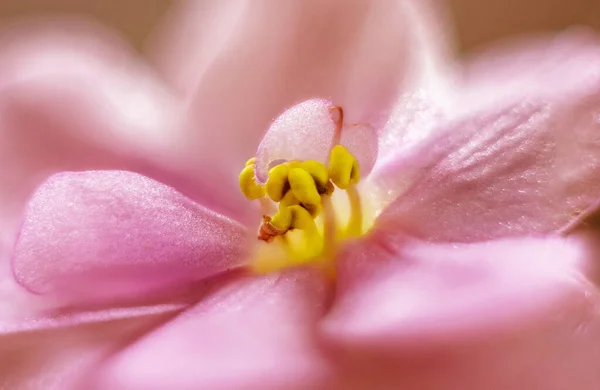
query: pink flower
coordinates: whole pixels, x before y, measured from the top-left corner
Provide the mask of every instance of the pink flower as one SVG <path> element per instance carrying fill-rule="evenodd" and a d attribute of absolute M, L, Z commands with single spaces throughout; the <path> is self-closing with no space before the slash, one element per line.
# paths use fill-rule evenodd
<path fill-rule="evenodd" d="M 433 12 L 420 2 L 184 2 L 164 25 L 166 32 L 156 38 L 156 60 L 168 83 L 115 37 L 99 28 L 71 20 L 4 31 L 0 50 L 0 389 L 596 389 L 600 384 L 600 314 L 594 231 L 573 232 L 595 210 L 600 185 L 600 44 L 596 37 L 578 32 L 509 44 L 454 65 L 445 41 L 447 36 Z M 359 137 L 343 140 L 353 127 L 342 130 L 342 144 L 347 140 L 364 173 L 358 187 L 368 228 L 352 239 L 323 241 L 340 245 L 325 259 L 335 266 L 335 280 L 313 263 L 260 276 L 248 271 L 257 244 L 258 204 L 242 198 L 237 180 L 247 158 L 256 155 L 257 174 L 273 159 L 313 155 L 326 159 L 336 124 L 317 110 L 329 107 L 320 99 L 300 116 L 287 111 L 262 138 L 272 118 L 307 98 L 329 98 L 344 108 L 344 122 L 361 124 Z"/>

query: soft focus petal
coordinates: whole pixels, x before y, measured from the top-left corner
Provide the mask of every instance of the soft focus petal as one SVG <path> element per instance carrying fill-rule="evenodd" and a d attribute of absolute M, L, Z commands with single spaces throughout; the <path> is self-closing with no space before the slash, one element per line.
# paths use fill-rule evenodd
<path fill-rule="evenodd" d="M 331 148 L 338 142 L 346 147 L 357 159 L 361 168 L 361 174 L 366 175 L 371 170 L 377 155 L 377 138 L 374 129 L 367 125 L 344 126 L 341 122 L 343 115 L 336 106 L 326 99 L 312 99 L 296 105 L 283 112 L 271 125 L 260 143 L 256 155 L 256 176 L 259 182 L 265 184 L 268 178 L 268 172 L 274 163 L 284 160 L 288 161 L 297 160 L 314 160 L 327 164 Z"/>
<path fill-rule="evenodd" d="M 382 228 L 400 228 L 426 240 L 479 241 L 491 238 L 560 231 L 595 207 L 600 191 L 600 45 L 588 39 L 567 36 L 534 48 L 537 55 L 534 61 L 520 61 L 521 55 L 517 56 L 514 67 L 487 68 L 488 83 L 497 82 L 494 89 L 478 82 L 472 85 L 474 91 L 466 90 L 464 100 L 470 107 L 467 113 L 458 112 L 459 119 L 440 125 L 441 130 L 410 152 L 390 162 L 373 177 L 369 188 L 386 202 L 385 197 L 392 189 L 405 191 L 383 211 L 377 223 Z M 509 73 L 514 80 L 513 89 L 507 90 L 501 86 L 509 77 L 504 73 Z M 481 94 L 476 93 L 481 84 Z"/>
<path fill-rule="evenodd" d="M 255 2 L 239 0 L 224 2 L 184 1 L 175 8 L 154 46 L 159 65 L 178 88 L 191 98 L 191 110 L 197 119 L 190 138 L 190 147 L 196 151 L 197 167 L 206 166 L 214 157 L 214 150 L 222 151 L 222 159 L 242 167 L 245 160 L 253 156 L 261 138 L 272 120 L 289 107 L 311 98 L 326 98 L 343 107 L 348 124 L 366 122 L 376 129 L 387 116 L 398 96 L 423 85 L 423 79 L 438 73 L 438 65 L 445 53 L 448 36 L 434 10 L 421 1 L 361 1 L 331 0 L 308 3 L 272 1 Z M 210 169 L 222 172 L 221 187 L 235 190 L 237 179 L 226 171 L 225 162 Z"/>
<path fill-rule="evenodd" d="M 550 36 L 546 35 L 533 35 L 511 39 L 489 46 L 465 59 L 463 66 L 463 86 L 460 99 L 467 103 L 456 107 L 463 112 L 470 110 L 469 106 L 474 107 L 496 106 L 512 101 L 524 93 L 550 95 L 554 94 L 555 88 L 564 88 L 570 84 L 574 88 L 597 75 L 597 65 L 600 40 L 597 34 L 593 31 L 582 28 L 573 28 L 563 33 Z"/>
<path fill-rule="evenodd" d="M 304 271 L 294 271 L 260 278 L 249 277 L 245 278 L 234 277 L 220 283 L 198 304 L 164 326 L 149 334 L 107 363 L 106 369 L 99 381 L 99 388 L 121 389 L 160 390 L 169 388 L 190 389 L 312 389 L 331 388 L 323 385 L 329 374 L 328 362 L 321 354 L 313 337 L 314 326 L 325 311 L 330 297 L 330 291 L 325 281 L 319 275 Z"/>
<path fill-rule="evenodd" d="M 16 226 L 28 196 L 40 182 L 56 171 L 108 168 L 134 169 L 157 174 L 159 170 L 149 166 L 164 161 L 158 151 L 171 146 L 171 137 L 179 118 L 178 103 L 117 39 L 103 30 L 84 23 L 62 23 L 32 24 L 0 31 L 0 256 L 4 259 L 14 238 Z"/>
<path fill-rule="evenodd" d="M 64 295 L 67 299 L 77 301 L 93 298 L 110 299 L 126 297 L 130 299 L 143 298 L 150 292 L 167 287 L 181 287 L 237 266 L 243 262 L 246 254 L 244 229 L 240 225 L 193 202 L 169 187 L 137 174 L 117 171 L 60 174 L 52 177 L 37 190 L 28 206 L 24 221 L 13 255 L 14 275 L 21 284 L 36 292 Z"/>
<path fill-rule="evenodd" d="M 0 329 L 0 388 L 15 390 L 66 390 L 83 388 L 82 383 L 99 364 L 124 346 L 166 319 L 172 314 L 157 312 L 149 312 L 144 315 L 100 320 L 77 324 L 68 322 L 57 327 L 38 327 L 28 330 L 6 332 Z"/>
<path fill-rule="evenodd" d="M 364 369 L 398 387 L 438 390 L 453 389 L 596 389 L 600 379 L 596 363 L 600 357 L 600 317 L 597 309 L 600 302 L 600 293 L 585 275 L 587 267 L 598 258 L 579 239 L 532 239 L 499 241 L 475 244 L 441 245 L 405 240 L 380 238 L 380 241 L 353 248 L 341 262 L 338 271 L 338 287 L 335 304 L 323 325 L 324 333 L 333 344 L 344 350 L 356 349 L 354 355 L 346 357 L 349 362 L 362 362 Z"/>
<path fill-rule="evenodd" d="M 379 139 L 377 164 L 384 165 L 389 160 L 411 149 L 414 145 L 434 132 L 439 121 L 451 115 L 456 108 L 457 65 L 454 60 L 453 36 L 442 5 L 439 1 L 432 2 L 433 7 L 428 7 L 428 1 L 409 1 L 405 11 L 405 17 L 409 20 L 417 22 L 411 24 L 412 53 L 415 57 L 414 67 L 407 76 L 401 92 L 394 101 L 382 126 L 378 128 Z"/>

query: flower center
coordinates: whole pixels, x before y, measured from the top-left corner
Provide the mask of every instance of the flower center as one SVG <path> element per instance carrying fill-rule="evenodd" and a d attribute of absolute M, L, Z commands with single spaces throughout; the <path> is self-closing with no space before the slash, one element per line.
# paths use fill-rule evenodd
<path fill-rule="evenodd" d="M 250 200 L 260 200 L 263 211 L 263 219 L 258 231 L 258 241 L 251 265 L 254 271 L 260 273 L 272 272 L 284 268 L 308 264 L 313 264 L 332 273 L 334 268 L 333 261 L 342 240 L 363 235 L 363 218 L 360 198 L 356 186 L 360 179 L 359 165 L 355 157 L 342 145 L 337 144 L 330 149 L 328 166 L 314 160 L 281 162 L 270 169 L 267 182 L 261 186 L 255 179 L 255 158 L 249 159 L 239 177 L 241 192 Z M 343 224 L 333 208 L 332 196 L 336 187 L 345 192 L 348 200 L 349 215 Z"/>

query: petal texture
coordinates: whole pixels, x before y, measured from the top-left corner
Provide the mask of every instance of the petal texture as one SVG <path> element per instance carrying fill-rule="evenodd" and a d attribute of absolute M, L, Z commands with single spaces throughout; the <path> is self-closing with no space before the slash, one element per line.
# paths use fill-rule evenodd
<path fill-rule="evenodd" d="M 0 334 L 0 388 L 15 390 L 71 390 L 84 388 L 82 384 L 101 362 L 154 326 L 168 318 L 168 314 L 160 313 L 148 313 L 130 318 L 112 319 L 82 324 L 64 325 L 57 327 L 40 327 L 26 331 L 4 333 Z"/>
<path fill-rule="evenodd" d="M 64 21 L 59 22 L 32 23 L 0 30 L 0 256 L 4 259 L 13 241 L 19 219 L 29 195 L 46 178 L 57 171 L 95 169 L 123 169 L 136 170 L 163 177 L 169 165 L 164 161 L 171 161 L 163 151 L 175 147 L 177 123 L 181 120 L 179 103 L 116 37 L 100 28 L 86 23 Z"/>
<path fill-rule="evenodd" d="M 354 350 L 354 356 L 347 356 L 349 364 L 363 363 L 362 368 L 375 377 L 383 378 L 397 387 L 441 390 L 450 389 L 595 389 L 600 379 L 595 363 L 600 355 L 600 317 L 597 310 L 600 297 L 598 289 L 585 275 L 585 265 L 597 260 L 597 256 L 576 239 L 532 239 L 497 241 L 477 244 L 435 245 L 411 240 L 379 236 L 377 241 L 353 248 L 342 261 L 338 270 L 339 283 L 334 306 L 323 324 L 323 330 L 332 343 L 344 350 Z"/>
<path fill-rule="evenodd" d="M 301 271 L 294 271 L 277 276 L 241 278 L 234 277 L 222 282 L 197 305 L 169 323 L 146 336 L 125 351 L 109 361 L 98 382 L 100 388 L 157 390 L 166 388 L 189 389 L 207 388 L 214 389 L 316 389 L 327 388 L 324 384 L 329 372 L 328 363 L 317 347 L 313 338 L 314 325 L 326 309 L 330 291 L 319 275 Z"/>
<path fill-rule="evenodd" d="M 581 42 L 571 36 L 548 43 L 542 48 L 536 46 L 536 61 L 521 61 L 522 66 L 510 68 L 514 73 L 513 88 L 508 90 L 501 85 L 507 77 L 505 68 L 489 70 L 488 78 L 499 83 L 496 95 L 483 83 L 472 84 L 475 91 L 465 90 L 464 99 L 472 108 L 466 113 L 458 111 L 456 120 L 439 124 L 441 130 L 406 154 L 387 164 L 371 187 L 379 187 L 384 199 L 389 188 L 401 189 L 402 194 L 384 210 L 377 223 L 382 229 L 393 228 L 403 229 L 421 238 L 443 241 L 473 241 L 535 233 L 547 233 L 561 231 L 596 207 L 600 186 L 600 47 L 596 42 Z M 475 98 L 478 85 L 482 87 L 479 101 Z"/>
<path fill-rule="evenodd" d="M 35 292 L 58 294 L 75 301 L 86 299 L 142 298 L 151 291 L 188 284 L 237 266 L 245 260 L 245 230 L 231 220 L 194 203 L 169 187 L 137 174 L 118 171 L 99 171 L 95 172 L 67 173 L 54 176 L 41 186 L 30 201 L 13 256 L 14 275 L 20 283 Z"/>
<path fill-rule="evenodd" d="M 158 63 L 168 77 L 191 101 L 191 110 L 196 119 L 191 127 L 189 141 L 197 162 L 192 166 L 202 167 L 215 158 L 214 150 L 218 150 L 223 162 L 210 168 L 221 173 L 221 183 L 233 192 L 237 188 L 236 175 L 247 159 L 253 156 L 262 137 L 272 120 L 287 108 L 308 99 L 325 98 L 344 108 L 347 124 L 366 123 L 376 129 L 385 121 L 398 97 L 421 86 L 426 75 L 438 73 L 438 64 L 445 55 L 448 33 L 442 30 L 440 21 L 424 1 L 351 1 L 329 0 L 309 4 L 272 1 L 253 2 L 240 0 L 226 3 L 189 1 L 181 3 L 166 22 L 154 45 Z"/>
<path fill-rule="evenodd" d="M 256 156 L 256 176 L 259 182 L 265 184 L 268 178 L 268 172 L 274 162 L 298 160 L 316 160 L 327 165 L 331 148 L 338 142 L 343 145 L 356 157 L 361 168 L 361 174 L 366 175 L 371 170 L 377 155 L 377 139 L 375 131 L 368 125 L 357 124 L 352 126 L 343 124 L 343 115 L 330 101 L 322 99 L 312 99 L 296 105 L 283 112 L 272 124 L 259 145 Z"/>

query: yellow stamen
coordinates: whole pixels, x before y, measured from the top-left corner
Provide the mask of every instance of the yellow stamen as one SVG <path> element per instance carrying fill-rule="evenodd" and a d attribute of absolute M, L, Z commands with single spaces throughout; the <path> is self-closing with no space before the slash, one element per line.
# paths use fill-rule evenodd
<path fill-rule="evenodd" d="M 265 212 L 258 233 L 257 255 L 252 264 L 253 271 L 261 273 L 270 272 L 287 267 L 311 263 L 333 276 L 335 272 L 334 260 L 339 250 L 341 240 L 360 236 L 363 232 L 363 218 L 361 201 L 356 185 L 360 179 L 359 164 L 352 154 L 343 146 L 336 144 L 331 148 L 328 167 L 317 161 L 290 161 L 279 164 L 270 169 L 267 183 L 263 186 L 257 184 L 254 178 L 255 159 L 249 159 L 240 175 L 240 187 L 247 199 L 260 199 L 263 210 L 272 209 L 278 204 L 278 211 Z M 350 214 L 346 225 L 339 226 L 331 196 L 334 190 L 334 185 L 347 193 Z M 336 140 L 339 141 L 342 124 L 343 112 L 340 107 L 332 110 L 332 117 L 336 122 Z"/>
<path fill-rule="evenodd" d="M 296 197 L 293 192 L 294 191 L 287 191 L 287 192 L 284 197 L 280 200 L 279 204 L 280 208 L 285 207 L 287 207 L 300 204 L 300 202 Z"/>
<path fill-rule="evenodd" d="M 290 170 L 288 177 L 291 190 L 297 199 L 305 206 L 316 206 L 320 204 L 321 198 L 316 187 L 315 182 L 311 175 L 306 170 L 299 168 L 294 168 Z"/>
<path fill-rule="evenodd" d="M 351 183 L 355 184 L 359 182 L 360 178 L 360 172 L 357 160 L 352 156 L 346 148 L 340 145 L 336 145 L 332 150 L 330 155 L 329 172 L 329 178 L 337 187 L 344 190 L 348 188 Z"/>
<path fill-rule="evenodd" d="M 292 213 L 290 208 L 281 208 L 271 219 L 270 223 L 278 229 L 282 231 L 287 232 L 291 228 L 293 217 Z"/>
<path fill-rule="evenodd" d="M 311 160 L 300 162 L 290 162 L 290 168 L 299 168 L 307 172 L 313 179 L 318 188 L 325 188 L 329 182 L 328 169 L 321 163 L 317 161 Z"/>
<path fill-rule="evenodd" d="M 254 165 L 253 164 L 249 165 L 246 165 L 242 171 L 239 176 L 239 182 L 240 188 L 245 197 L 251 200 L 259 199 L 265 195 L 265 191 L 264 187 L 260 185 L 255 181 L 254 174 Z"/>
<path fill-rule="evenodd" d="M 350 218 L 346 230 L 346 235 L 349 237 L 357 237 L 362 234 L 363 224 L 363 218 L 360 198 L 357 189 L 355 185 L 351 183 L 346 190 L 350 205 Z"/>
<path fill-rule="evenodd" d="M 289 207 L 285 209 L 290 211 L 292 216 L 291 220 L 290 229 L 298 229 L 304 231 L 310 241 L 314 241 L 315 238 L 318 238 L 318 230 L 315 223 L 314 219 L 306 209 L 299 205 Z"/>
<path fill-rule="evenodd" d="M 289 188 L 288 178 L 288 174 L 290 169 L 288 165 L 281 164 L 272 168 L 269 172 L 269 177 L 266 186 L 266 192 L 271 199 L 275 202 L 279 202 L 285 195 Z"/>
<path fill-rule="evenodd" d="M 304 264 L 319 256 L 323 249 L 323 243 L 321 237 L 314 220 L 307 210 L 300 205 L 296 205 L 280 209 L 272 218 L 265 217 L 261 226 L 260 232 L 266 234 L 269 238 L 260 238 L 265 242 L 270 243 L 275 242 L 276 237 L 281 241 L 276 241 L 282 244 L 287 258 L 283 261 L 259 257 L 256 262 L 252 265 L 254 271 L 258 273 L 266 273 L 286 267 Z M 301 234 L 289 237 L 297 231 Z"/>
<path fill-rule="evenodd" d="M 324 223 L 323 235 L 324 247 L 324 251 L 323 256 L 326 258 L 330 258 L 334 256 L 336 252 L 336 231 L 337 233 L 335 214 L 331 200 L 331 198 L 325 196 L 323 197 Z"/>

